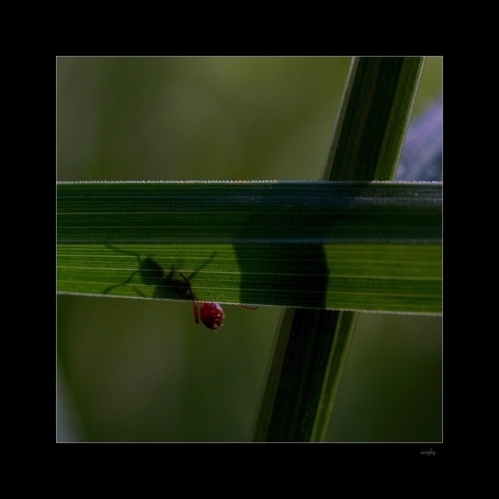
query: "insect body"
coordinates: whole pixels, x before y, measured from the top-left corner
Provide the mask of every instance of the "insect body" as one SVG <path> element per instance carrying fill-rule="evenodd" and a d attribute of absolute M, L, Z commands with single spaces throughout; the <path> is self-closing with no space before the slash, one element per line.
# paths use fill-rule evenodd
<path fill-rule="evenodd" d="M 224 313 L 220 304 L 212 302 L 203 302 L 200 306 L 199 313 L 189 281 L 181 272 L 180 275 L 184 280 L 189 288 L 191 299 L 193 306 L 194 317 L 196 323 L 199 323 L 199 315 L 204 325 L 210 329 L 216 330 L 222 327 L 224 319 Z"/>
<path fill-rule="evenodd" d="M 217 330 L 223 325 L 224 317 L 224 311 L 219 303 L 207 302 L 203 302 L 200 307 L 200 312 L 201 320 L 205 326 L 213 330 Z"/>

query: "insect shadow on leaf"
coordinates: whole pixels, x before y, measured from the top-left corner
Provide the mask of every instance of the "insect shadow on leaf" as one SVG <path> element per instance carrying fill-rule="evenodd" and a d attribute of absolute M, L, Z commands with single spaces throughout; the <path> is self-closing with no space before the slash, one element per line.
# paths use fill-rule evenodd
<path fill-rule="evenodd" d="M 106 243 L 106 246 L 114 251 L 136 257 L 138 264 L 138 268 L 130 274 L 130 276 L 121 283 L 109 286 L 102 293 L 107 294 L 113 289 L 123 286 L 127 286 L 133 279 L 139 273 L 140 279 L 145 286 L 154 286 L 152 298 L 176 299 L 181 298 L 186 299 L 190 299 L 192 303 L 195 323 L 199 323 L 199 319 L 208 328 L 212 330 L 216 330 L 222 327 L 225 317 L 223 309 L 219 303 L 209 302 L 202 302 L 198 311 L 198 305 L 197 300 L 192 289 L 190 281 L 202 270 L 209 264 L 217 252 L 215 252 L 205 261 L 201 267 L 193 272 L 187 277 L 181 272 L 176 272 L 173 264 L 170 271 L 167 274 L 161 265 L 151 257 L 142 258 L 138 253 L 118 248 Z M 239 303 L 240 307 L 254 310 L 259 307 Z M 146 296 L 136 286 L 132 286 L 136 293 L 143 297 Z M 176 277 L 177 273 L 181 278 Z"/>
<path fill-rule="evenodd" d="M 114 251 L 135 257 L 139 267 L 131 273 L 129 277 L 120 283 L 112 285 L 104 289 L 102 293 L 107 294 L 112 290 L 119 287 L 129 285 L 136 275 L 138 274 L 143 285 L 153 287 L 152 298 L 167 299 L 187 299 L 196 300 L 189 283 L 193 278 L 211 262 L 217 252 L 215 252 L 196 270 L 186 277 L 181 273 L 176 271 L 174 265 L 171 266 L 171 270 L 167 273 L 164 269 L 158 262 L 151 257 L 147 257 L 143 258 L 138 254 L 132 251 L 115 247 L 110 244 L 106 244 L 107 247 Z M 142 297 L 146 297 L 138 287 L 133 286 L 134 291 Z"/>

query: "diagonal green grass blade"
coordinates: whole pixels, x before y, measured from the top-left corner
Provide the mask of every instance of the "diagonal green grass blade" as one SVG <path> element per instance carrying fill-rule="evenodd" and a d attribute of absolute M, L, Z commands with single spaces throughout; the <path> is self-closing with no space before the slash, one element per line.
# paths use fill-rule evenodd
<path fill-rule="evenodd" d="M 353 334 L 357 314 L 348 311 L 328 310 L 285 309 L 281 315 L 281 325 L 274 343 L 274 352 L 254 429 L 253 438 L 257 441 L 321 441 L 326 433 L 335 397 Z M 394 178 L 395 171 L 424 61 L 422 57 L 406 58 L 373 58 L 361 57 L 352 59 L 349 75 L 322 178 L 326 180 L 388 180 Z"/>

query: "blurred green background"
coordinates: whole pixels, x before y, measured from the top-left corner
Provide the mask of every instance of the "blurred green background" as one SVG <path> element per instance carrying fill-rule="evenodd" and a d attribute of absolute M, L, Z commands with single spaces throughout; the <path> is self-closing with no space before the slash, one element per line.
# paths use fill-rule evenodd
<path fill-rule="evenodd" d="M 163 57 L 61 57 L 57 59 L 57 179 L 63 181 L 104 180 L 316 180 L 320 178 L 351 58 L 317 57 Z M 156 301 L 57 295 L 58 384 L 57 389 L 57 441 L 104 441 L 227 442 L 248 441 L 280 312 L 278 308 L 262 307 L 255 311 L 227 306 L 225 326 L 217 333 L 194 323 L 191 305 Z M 341 442 L 436 442 L 442 440 L 442 318 L 379 314 L 360 314 L 327 440 Z M 442 58 L 427 58 L 413 118 L 442 94 Z"/>

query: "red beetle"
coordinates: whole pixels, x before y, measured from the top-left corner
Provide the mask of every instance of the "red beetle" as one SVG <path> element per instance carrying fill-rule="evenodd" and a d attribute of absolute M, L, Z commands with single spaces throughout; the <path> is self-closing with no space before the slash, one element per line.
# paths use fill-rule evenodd
<path fill-rule="evenodd" d="M 203 324 L 210 329 L 217 330 L 223 326 L 224 317 L 224 311 L 219 303 L 211 302 L 205 302 L 201 303 L 199 313 L 192 289 L 188 280 L 181 272 L 180 275 L 186 283 L 189 289 L 193 306 L 193 311 L 196 324 L 199 323 L 199 314 Z M 244 308 L 253 309 L 259 308 L 247 305 L 238 305 Z"/>
<path fill-rule="evenodd" d="M 200 307 L 200 312 L 201 320 L 205 326 L 212 330 L 216 330 L 223 326 L 224 314 L 221 304 L 209 302 L 203 302 Z M 196 324 L 199 323 L 199 314 L 196 301 L 195 301 L 192 289 L 188 280 L 181 272 L 180 275 L 184 280 L 189 288 L 192 304 L 193 302 L 193 311 Z"/>

